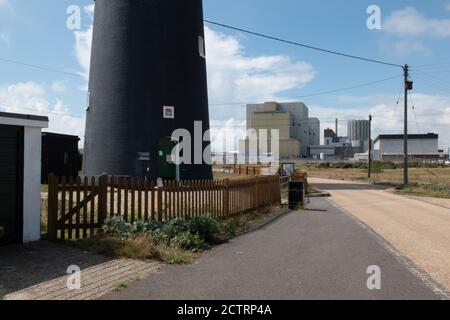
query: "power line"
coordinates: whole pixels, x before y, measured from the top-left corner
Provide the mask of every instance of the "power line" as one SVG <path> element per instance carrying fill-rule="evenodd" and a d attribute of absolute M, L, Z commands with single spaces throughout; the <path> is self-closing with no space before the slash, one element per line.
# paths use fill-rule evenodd
<path fill-rule="evenodd" d="M 393 76 L 391 77 L 362 84 L 338 89 L 319 92 L 295 97 L 288 98 L 282 99 L 285 100 L 294 100 L 303 98 L 312 97 L 331 94 L 350 90 L 359 88 L 373 85 L 402 77 L 402 75 L 396 75 L 398 76 Z M 244 102 L 240 103 L 236 102 L 231 102 L 229 103 L 212 103 L 208 105 L 213 106 L 226 106 L 237 105 L 241 106 L 242 105 L 249 104 L 248 102 Z"/>
<path fill-rule="evenodd" d="M 62 113 L 51 111 L 41 111 L 31 106 L 17 106 L 6 104 L 0 102 L 0 107 L 8 108 L 13 109 L 18 111 L 16 112 L 27 111 L 35 112 L 47 115 L 51 115 L 64 116 L 83 119 L 86 117 L 84 116 L 67 113 Z"/>
<path fill-rule="evenodd" d="M 440 63 L 436 63 L 428 64 L 413 66 L 415 68 L 423 68 L 434 67 L 446 65 L 450 65 L 450 62 L 444 62 Z"/>
<path fill-rule="evenodd" d="M 443 93 L 448 94 L 450 90 L 450 88 L 447 87 L 440 83 L 435 81 L 436 80 L 429 79 L 421 75 L 417 74 L 413 74 L 413 77 L 420 82 L 439 91 Z"/>
<path fill-rule="evenodd" d="M 404 66 L 399 65 L 379 60 L 371 59 L 339 52 L 318 47 L 304 44 L 297 42 L 280 38 L 278 37 L 272 36 L 265 34 L 236 27 L 217 22 L 205 19 L 204 22 L 214 25 L 233 30 L 264 38 L 271 40 L 288 44 L 322 52 L 335 55 L 367 62 L 375 63 L 395 67 L 404 68 Z"/>
<path fill-rule="evenodd" d="M 404 85 L 403 81 L 401 87 L 400 92 L 398 98 L 396 102 L 394 113 L 394 116 L 392 117 L 396 118 L 396 116 L 398 108 L 400 101 L 400 99 L 402 95 L 405 83 Z"/>
<path fill-rule="evenodd" d="M 427 73 L 413 72 L 413 74 L 420 75 L 423 77 L 430 79 L 433 81 L 437 82 L 445 86 L 446 85 L 450 85 L 450 82 L 446 80 L 440 78 L 433 75 L 431 74 L 433 73 Z"/>
<path fill-rule="evenodd" d="M 14 60 L 7 59 L 3 58 L 0 58 L 0 61 L 18 65 L 24 66 L 41 70 L 49 72 L 58 73 L 67 75 L 71 76 L 82 77 L 80 74 L 69 72 L 51 68 L 41 66 L 27 63 Z"/>

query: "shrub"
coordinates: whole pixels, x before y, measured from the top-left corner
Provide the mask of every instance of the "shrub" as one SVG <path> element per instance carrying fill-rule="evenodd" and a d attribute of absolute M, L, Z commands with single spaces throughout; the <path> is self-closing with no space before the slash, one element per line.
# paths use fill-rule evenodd
<path fill-rule="evenodd" d="M 193 234 L 187 231 L 177 235 L 170 240 L 170 245 L 175 247 L 184 249 L 189 250 L 197 251 L 203 248 L 204 244 L 204 241 L 201 236 L 197 234 Z"/>
<path fill-rule="evenodd" d="M 166 222 L 162 225 L 161 232 L 169 239 L 171 239 L 178 235 L 183 233 L 188 230 L 185 221 L 181 219 L 177 218 L 171 220 Z"/>
<path fill-rule="evenodd" d="M 124 220 L 123 216 L 116 216 L 106 219 L 103 229 L 105 235 L 109 237 L 121 239 L 123 240 L 132 238 L 137 236 L 144 235 L 147 240 L 156 245 L 161 244 L 169 245 L 173 242 L 183 248 L 197 250 L 202 247 L 205 241 L 212 240 L 219 231 L 219 225 L 217 221 L 210 217 L 204 215 L 193 219 L 187 220 L 176 218 L 169 221 L 162 222 L 150 221 L 137 221 L 131 224 Z"/>
<path fill-rule="evenodd" d="M 214 219 L 206 215 L 202 215 L 202 216 L 191 219 L 187 221 L 187 229 L 193 234 L 197 234 L 201 236 L 203 240 L 208 241 L 213 240 L 214 236 L 218 234 L 219 230 L 219 223 Z"/>
<path fill-rule="evenodd" d="M 220 226 L 221 231 L 226 235 L 231 236 L 235 236 L 237 231 L 237 226 L 235 222 L 236 221 L 229 220 L 225 220 L 227 221 L 223 221 Z"/>
<path fill-rule="evenodd" d="M 318 167 L 321 168 L 330 168 L 330 163 L 328 162 L 321 162 Z"/>
<path fill-rule="evenodd" d="M 136 233 L 136 227 L 128 222 L 124 220 L 125 219 L 121 216 L 114 216 L 106 219 L 103 227 L 102 228 L 105 234 L 114 237 L 124 238 L 128 238 Z"/>

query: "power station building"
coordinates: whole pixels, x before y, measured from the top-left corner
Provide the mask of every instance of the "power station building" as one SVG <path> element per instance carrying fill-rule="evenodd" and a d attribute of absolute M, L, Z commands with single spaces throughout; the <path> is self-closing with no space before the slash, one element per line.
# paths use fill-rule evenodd
<path fill-rule="evenodd" d="M 366 152 L 369 146 L 368 142 L 369 140 L 370 124 L 369 120 L 349 120 L 347 124 L 347 137 L 353 146 L 351 147 L 360 148 L 360 152 Z"/>
<path fill-rule="evenodd" d="M 354 158 L 355 154 L 367 152 L 369 147 L 370 122 L 366 120 L 350 120 L 347 124 L 347 136 L 338 136 L 338 126 L 339 120 L 336 119 L 335 131 L 329 128 L 324 130 L 324 145 L 313 145 L 309 147 L 309 153 L 312 158 L 317 160 L 319 159 L 323 160 L 340 161 Z"/>
<path fill-rule="evenodd" d="M 292 158 L 304 158 L 308 157 L 308 146 L 320 143 L 320 122 L 318 118 L 309 118 L 309 111 L 304 103 L 287 103 L 267 102 L 263 104 L 251 104 L 247 105 L 247 129 L 253 129 L 257 131 L 265 129 L 270 133 L 271 130 L 279 130 L 279 154 L 281 159 Z M 240 141 L 240 153 L 248 153 L 249 139 Z"/>
<path fill-rule="evenodd" d="M 208 150 L 209 141 L 200 142 L 201 150 L 197 148 L 191 152 L 191 164 L 187 163 L 177 167 L 171 161 L 171 152 L 177 141 L 172 141 L 171 136 L 175 129 L 185 129 L 202 141 L 203 133 L 210 129 L 209 120 L 202 0 L 96 0 L 86 125 L 83 170 L 85 175 L 98 175 L 105 173 L 112 175 L 154 178 L 207 179 L 213 178 L 210 160 L 203 157 L 203 149 Z M 200 165 L 194 163 L 195 152 L 201 152 L 203 160 Z M 194 130 L 196 120 L 202 124 L 201 130 Z"/>
<path fill-rule="evenodd" d="M 411 162 L 417 162 L 444 161 L 448 159 L 448 154 L 443 153 L 443 150 L 439 150 L 439 134 L 430 133 L 426 134 L 408 134 L 408 157 Z M 391 135 L 381 135 L 376 138 L 374 142 L 374 159 L 381 161 L 399 162 L 400 163 L 404 161 L 404 135 L 400 134 L 393 134 Z"/>

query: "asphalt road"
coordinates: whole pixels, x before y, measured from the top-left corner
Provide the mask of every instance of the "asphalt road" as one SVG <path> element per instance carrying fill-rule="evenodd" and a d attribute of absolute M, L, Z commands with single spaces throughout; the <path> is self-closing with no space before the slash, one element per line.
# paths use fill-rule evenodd
<path fill-rule="evenodd" d="M 328 191 L 332 195 L 330 199 L 340 207 L 368 225 L 390 243 L 399 251 L 422 268 L 436 280 L 450 290 L 450 200 L 441 199 L 413 198 L 394 194 L 386 187 L 369 184 L 311 178 L 310 183 L 317 188 Z"/>
<path fill-rule="evenodd" d="M 355 222 L 351 217 L 335 208 L 330 202 L 324 199 L 315 199 L 309 206 L 309 211 L 292 212 L 260 230 L 241 236 L 206 253 L 192 266 L 165 266 L 158 274 L 153 274 L 123 290 L 108 295 L 103 299 L 146 299 L 155 300 L 178 299 L 240 300 L 245 299 L 282 299 L 286 300 L 313 299 L 440 299 L 423 281 L 414 275 L 372 235 Z M 367 268 L 374 265 L 379 266 L 381 271 L 381 290 L 368 290 L 367 285 Z"/>

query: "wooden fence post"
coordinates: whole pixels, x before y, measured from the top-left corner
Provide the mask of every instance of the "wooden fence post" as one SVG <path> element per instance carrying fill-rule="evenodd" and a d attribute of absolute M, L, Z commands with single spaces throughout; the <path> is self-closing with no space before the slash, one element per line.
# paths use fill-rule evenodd
<path fill-rule="evenodd" d="M 57 232 L 58 210 L 58 177 L 52 174 L 50 174 L 48 178 L 48 218 L 47 231 L 48 239 L 52 241 L 57 241 Z"/>
<path fill-rule="evenodd" d="M 259 184 L 260 179 L 256 178 L 255 183 L 255 208 L 253 209 L 259 209 L 261 205 L 260 204 L 259 186 Z"/>
<path fill-rule="evenodd" d="M 160 223 L 163 219 L 163 215 L 162 200 L 162 194 L 163 188 L 158 182 L 157 191 L 157 209 L 156 207 L 157 213 L 157 218 Z"/>
<path fill-rule="evenodd" d="M 276 194 L 275 199 L 275 203 L 277 204 L 281 204 L 282 201 L 281 196 L 281 188 L 279 184 L 279 178 L 277 177 L 275 177 L 273 183 L 274 186 L 273 187 L 275 190 Z"/>
<path fill-rule="evenodd" d="M 103 174 L 99 177 L 99 181 L 98 185 L 99 189 L 98 196 L 98 223 L 102 226 L 107 216 L 107 212 L 108 186 L 108 176 L 107 174 Z"/>
<path fill-rule="evenodd" d="M 229 202 L 229 179 L 225 179 L 223 183 L 224 188 L 223 195 L 223 200 L 222 198 L 223 204 L 222 202 L 223 208 L 223 214 L 225 217 L 229 215 L 230 211 Z"/>

